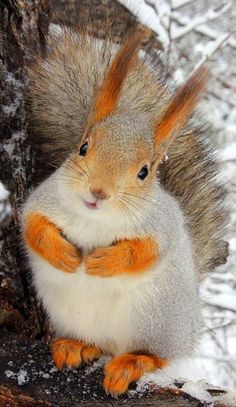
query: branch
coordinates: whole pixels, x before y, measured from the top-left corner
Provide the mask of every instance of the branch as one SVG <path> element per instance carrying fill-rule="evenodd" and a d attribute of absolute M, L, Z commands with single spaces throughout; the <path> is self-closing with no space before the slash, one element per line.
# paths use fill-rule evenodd
<path fill-rule="evenodd" d="M 228 322 L 221 325 L 216 326 L 211 328 L 208 327 L 201 332 L 202 334 L 206 333 L 215 332 L 217 330 L 227 328 L 236 324 L 236 319 L 233 319 Z"/>
<path fill-rule="evenodd" d="M 214 41 L 213 41 L 210 42 L 206 45 L 204 55 L 203 53 L 202 59 L 198 62 L 194 68 L 193 72 L 190 75 L 195 71 L 201 66 L 205 64 L 209 61 L 210 61 L 213 56 L 219 49 L 223 48 L 223 45 L 226 45 L 228 41 L 228 40 L 232 34 L 233 33 L 229 33 L 227 34 L 223 34 L 218 37 L 219 38 Z"/>
<path fill-rule="evenodd" d="M 211 306 L 213 306 L 234 312 L 236 312 L 236 300 L 235 295 L 229 294 L 227 295 L 227 299 L 224 294 L 217 294 L 219 295 L 215 295 L 214 298 L 207 298 L 209 299 L 205 300 L 205 303 Z"/>
<path fill-rule="evenodd" d="M 131 390 L 125 395 L 118 398 L 113 398 L 105 393 L 102 387 L 104 361 L 96 362 L 88 366 L 82 366 L 75 370 L 58 371 L 53 365 L 48 347 L 43 342 L 20 338 L 7 332 L 0 332 L 0 352 L 1 356 L 0 373 L 0 405 L 5 406 L 9 405 L 23 407 L 39 406 L 58 407 L 78 407 L 84 405 L 88 407 L 99 407 L 103 405 L 110 407 L 118 407 L 122 405 L 143 407 L 149 405 L 163 407 L 193 407 L 206 405 L 202 397 L 203 393 L 212 404 L 220 406 L 220 397 L 228 394 L 225 390 L 217 388 L 201 381 L 194 383 L 181 380 L 173 381 L 172 385 L 163 386 L 149 382 L 145 384 L 140 382 L 136 389 Z M 201 394 L 201 400 L 197 397 Z"/>
<path fill-rule="evenodd" d="M 175 32 L 172 31 L 171 38 L 174 40 L 178 39 L 184 36 L 188 33 L 195 30 L 197 27 L 210 21 L 212 21 L 216 19 L 226 12 L 231 7 L 231 3 L 227 3 L 222 5 L 223 6 L 219 9 L 210 9 L 203 15 L 199 15 L 194 18 L 189 23 L 189 19 L 188 17 L 180 16 L 179 13 L 172 13 L 171 18 L 175 20 L 178 23 L 186 25 L 183 28 L 175 30 Z"/>
<path fill-rule="evenodd" d="M 175 11 L 178 10 L 183 7 L 194 2 L 196 0 L 173 0 L 171 1 L 172 5 L 172 9 Z"/>

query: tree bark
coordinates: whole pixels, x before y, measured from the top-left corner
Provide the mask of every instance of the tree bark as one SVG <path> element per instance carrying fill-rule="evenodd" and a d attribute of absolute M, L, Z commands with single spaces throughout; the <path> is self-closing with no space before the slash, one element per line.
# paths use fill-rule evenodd
<path fill-rule="evenodd" d="M 12 217 L 0 227 L 0 324 L 6 326 L 13 331 L 30 336 L 37 336 L 41 332 L 43 324 L 41 313 L 31 289 L 26 282 L 27 268 L 21 248 L 20 235 L 20 208 L 31 188 L 34 170 L 34 162 L 32 149 L 29 142 L 26 115 L 24 93 L 26 81 L 25 68 L 38 54 L 42 54 L 45 48 L 44 37 L 47 31 L 48 22 L 49 0 L 44 0 L 32 2 L 25 0 L 6 0 L 0 2 L 0 19 L 1 23 L 0 38 L 0 149 L 0 178 L 10 192 L 10 196 L 12 208 Z"/>

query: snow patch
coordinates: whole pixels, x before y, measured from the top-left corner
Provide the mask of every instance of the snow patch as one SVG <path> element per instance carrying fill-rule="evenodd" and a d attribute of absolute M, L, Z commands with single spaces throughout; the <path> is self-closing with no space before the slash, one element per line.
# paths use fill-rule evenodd
<path fill-rule="evenodd" d="M 19 386 L 23 385 L 27 383 L 28 383 L 29 379 L 27 371 L 23 369 L 20 369 L 18 373 L 16 373 L 10 370 L 6 370 L 5 373 L 6 377 L 12 379 L 16 380 Z"/>
<path fill-rule="evenodd" d="M 222 160 L 223 161 L 236 160 L 236 142 L 234 142 L 232 143 L 221 151 L 220 153 L 220 157 Z M 235 134 L 236 132 L 236 124 L 235 126 Z"/>
<path fill-rule="evenodd" d="M 9 378 L 15 378 L 15 376 L 16 376 L 14 372 L 10 370 L 6 370 L 5 373 L 6 377 Z"/>
<path fill-rule="evenodd" d="M 217 398 L 217 402 L 221 404 L 222 406 L 231 407 L 235 407 L 236 405 L 236 393 L 232 391 L 228 391 L 228 392 L 222 395 Z"/>
<path fill-rule="evenodd" d="M 181 390 L 202 402 L 212 403 L 213 402 L 212 397 L 208 391 L 207 390 L 208 386 L 206 382 L 205 381 L 201 381 L 195 382 L 190 381 L 185 383 L 184 384 Z"/>
<path fill-rule="evenodd" d="M 235 294 L 229 295 L 231 294 L 218 294 L 220 295 L 216 295 L 212 298 L 209 298 L 207 299 L 207 303 L 226 309 L 236 312 L 236 299 Z"/>
<path fill-rule="evenodd" d="M 23 385 L 27 383 L 29 379 L 28 378 L 28 374 L 26 370 L 20 369 L 20 370 L 17 375 L 17 379 L 18 385 Z"/>
<path fill-rule="evenodd" d="M 11 212 L 11 206 L 8 200 L 9 196 L 9 192 L 7 190 L 4 186 L 2 182 L 0 180 L 0 222 L 1 222 L 9 216 Z"/>
<path fill-rule="evenodd" d="M 4 186 L 0 180 L 0 201 L 2 201 L 8 199 L 9 195 L 9 191 L 7 191 L 7 190 Z"/>

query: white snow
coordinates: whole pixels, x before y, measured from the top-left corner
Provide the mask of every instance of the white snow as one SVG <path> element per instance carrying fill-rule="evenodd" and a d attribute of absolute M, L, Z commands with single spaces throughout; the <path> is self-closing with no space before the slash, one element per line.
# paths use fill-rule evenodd
<path fill-rule="evenodd" d="M 202 402 L 206 402 L 209 403 L 213 402 L 212 397 L 208 391 L 207 392 L 208 387 L 207 383 L 204 381 L 192 382 L 194 381 L 187 381 L 183 386 L 181 390 L 185 392 L 193 397 L 198 399 Z"/>
<path fill-rule="evenodd" d="M 20 131 L 16 131 L 18 132 L 13 133 L 11 137 L 8 142 L 3 143 L 3 147 L 6 152 L 11 156 L 13 156 L 14 151 L 16 146 L 16 143 L 20 142 L 24 137 L 24 133 Z"/>
<path fill-rule="evenodd" d="M 135 397 L 135 393 L 140 394 L 144 393 L 147 388 L 149 384 L 155 384 L 159 388 L 179 389 L 192 397 L 197 399 L 201 401 L 205 405 L 213 407 L 216 400 L 224 405 L 223 403 L 227 403 L 227 407 L 236 406 L 235 401 L 236 393 L 229 391 L 229 392 L 221 388 L 208 384 L 206 380 L 189 380 L 182 378 L 178 378 L 177 380 L 175 376 L 171 376 L 167 373 L 171 373 L 171 369 L 165 369 L 159 370 L 153 373 L 144 375 L 138 382 L 136 390 L 130 390 L 129 394 Z M 217 397 L 211 395 L 211 390 L 216 390 L 225 394 Z"/>
<path fill-rule="evenodd" d="M 0 182 L 0 201 L 2 201 L 8 199 L 9 195 L 9 193 L 6 189 L 1 181 Z"/>
<path fill-rule="evenodd" d="M 230 391 L 225 394 L 222 395 L 217 398 L 217 401 L 220 405 L 228 407 L 235 407 L 236 405 L 236 392 Z"/>
<path fill-rule="evenodd" d="M 180 20 L 181 18 L 181 24 L 185 23 L 183 28 L 178 28 L 175 26 L 171 31 L 171 38 L 175 40 L 180 38 L 192 31 L 199 26 L 203 26 L 202 25 L 218 18 L 229 10 L 231 6 L 230 2 L 227 3 L 223 3 L 221 7 L 217 7 L 217 9 L 208 9 L 205 14 L 200 14 L 194 17 L 195 18 L 185 16 L 185 17 L 181 16 L 178 12 L 173 12 L 173 16 L 176 22 L 180 22 L 179 18 Z"/>
<path fill-rule="evenodd" d="M 17 379 L 18 385 L 23 385 L 28 382 L 28 374 L 26 370 L 21 369 L 18 373 L 17 375 Z"/>
<path fill-rule="evenodd" d="M 0 222 L 1 222 L 10 215 L 11 211 L 11 206 L 8 200 L 10 194 L 9 193 L 1 181 L 0 182 Z"/>
<path fill-rule="evenodd" d="M 184 6 L 188 4 L 193 2 L 195 0 L 172 0 L 172 6 L 174 10 L 175 10 Z"/>
<path fill-rule="evenodd" d="M 158 38 L 165 48 L 167 48 L 169 44 L 169 39 L 166 28 L 162 24 L 160 19 L 164 17 L 159 15 L 155 11 L 155 6 L 159 7 L 159 11 L 162 7 L 168 7 L 168 3 L 162 0 L 157 2 L 149 1 L 149 4 L 155 4 L 154 8 L 148 5 L 144 0 L 118 0 L 133 12 L 140 21 L 142 23 L 148 27 L 152 30 L 157 33 Z"/>
<path fill-rule="evenodd" d="M 207 299 L 207 303 L 225 309 L 231 310 L 236 312 L 236 298 L 235 294 L 233 295 L 231 295 L 227 293 L 228 294 L 223 294 L 215 295 L 214 297 L 210 298 Z"/>
<path fill-rule="evenodd" d="M 221 159 L 224 161 L 236 160 L 236 142 L 233 142 L 228 146 L 221 150 L 220 155 Z M 236 126 L 235 128 L 235 135 L 236 133 Z"/>
<path fill-rule="evenodd" d="M 16 373 L 10 370 L 6 370 L 5 373 L 6 377 L 12 379 L 16 380 L 19 386 L 23 385 L 27 383 L 28 383 L 29 379 L 27 371 L 23 369 L 20 369 L 19 372 Z"/>
<path fill-rule="evenodd" d="M 5 373 L 6 377 L 9 378 L 15 378 L 15 373 L 10 370 L 6 370 Z"/>

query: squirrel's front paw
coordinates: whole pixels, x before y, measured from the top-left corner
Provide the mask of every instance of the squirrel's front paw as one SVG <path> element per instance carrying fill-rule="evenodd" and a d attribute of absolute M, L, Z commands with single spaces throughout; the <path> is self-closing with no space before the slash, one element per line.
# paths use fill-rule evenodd
<path fill-rule="evenodd" d="M 81 258 L 80 257 L 79 252 L 76 247 L 75 247 L 71 244 L 65 241 L 64 241 L 60 251 L 55 258 L 55 264 L 56 268 L 69 273 L 74 273 L 81 262 Z"/>
<path fill-rule="evenodd" d="M 95 276 L 106 277 L 117 276 L 123 274 L 135 275 L 135 274 L 143 272 L 149 269 L 157 262 L 158 256 L 158 245 L 153 239 L 146 237 L 148 238 L 129 240 L 121 240 L 114 245 L 106 248 L 99 248 L 94 251 L 87 257 L 85 262 L 87 273 Z"/>
<path fill-rule="evenodd" d="M 86 272 L 91 275 L 96 276 L 105 277 L 109 277 L 117 275 L 125 272 L 125 265 L 124 252 L 120 246 L 116 245 L 105 248 L 99 248 L 94 251 L 87 257 L 85 262 L 86 266 Z"/>
<path fill-rule="evenodd" d="M 81 262 L 79 251 L 76 247 L 67 241 L 61 234 L 59 228 L 44 216 L 38 213 L 31 213 L 27 218 L 25 226 L 24 235 L 25 240 L 30 248 L 54 267 L 68 273 L 74 273 Z"/>

